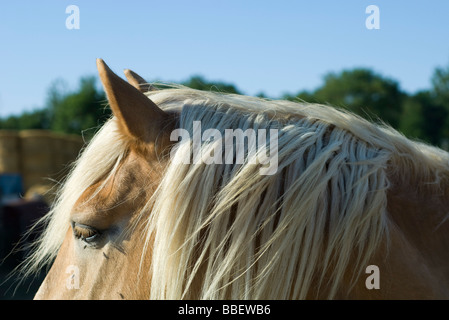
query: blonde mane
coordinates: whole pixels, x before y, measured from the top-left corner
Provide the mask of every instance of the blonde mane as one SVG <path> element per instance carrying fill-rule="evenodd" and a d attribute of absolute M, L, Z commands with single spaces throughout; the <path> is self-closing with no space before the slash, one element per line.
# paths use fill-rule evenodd
<path fill-rule="evenodd" d="M 147 219 L 146 247 L 151 249 L 152 270 L 151 299 L 305 299 L 324 289 L 330 299 L 335 297 L 351 262 L 351 277 L 354 281 L 369 263 L 371 256 L 388 234 L 387 193 L 393 176 L 409 183 L 418 175 L 425 182 L 416 188 L 436 187 L 449 160 L 447 153 L 424 144 L 410 141 L 386 125 L 375 125 L 353 114 L 322 105 L 266 100 L 252 97 L 206 92 L 181 87 L 147 93 L 161 109 L 179 112 L 179 127 L 191 131 L 193 121 L 201 121 L 203 129 L 213 128 L 222 132 L 229 128 L 278 128 L 278 169 L 275 175 L 260 175 L 258 166 L 246 159 L 244 164 L 186 164 L 170 161 L 159 187 L 140 214 Z M 43 220 L 47 226 L 26 266 L 28 271 L 38 269 L 55 258 L 67 231 L 70 210 L 83 191 L 101 177 L 113 174 L 129 147 L 118 131 L 115 119 L 110 119 L 98 133 L 77 161 L 52 210 Z M 191 151 L 188 144 L 180 144 L 174 156 L 182 156 Z M 213 144 L 205 143 L 200 147 L 210 152 Z"/>

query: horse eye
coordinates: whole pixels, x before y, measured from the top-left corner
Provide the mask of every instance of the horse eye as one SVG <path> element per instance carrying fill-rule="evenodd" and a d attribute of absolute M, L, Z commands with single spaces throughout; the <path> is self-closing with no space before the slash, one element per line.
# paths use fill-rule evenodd
<path fill-rule="evenodd" d="M 75 238 L 79 239 L 87 243 L 91 243 L 98 239 L 99 238 L 101 234 L 99 231 L 92 227 L 85 225 L 72 222 L 72 227 Z"/>

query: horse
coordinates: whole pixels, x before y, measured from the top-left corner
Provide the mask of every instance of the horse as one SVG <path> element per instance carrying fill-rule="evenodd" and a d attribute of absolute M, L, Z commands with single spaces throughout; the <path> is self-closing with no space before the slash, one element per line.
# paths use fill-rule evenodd
<path fill-rule="evenodd" d="M 58 193 L 57 199 L 49 213 L 39 222 L 44 228 L 23 268 L 27 274 L 51 266 L 34 299 L 375 299 L 449 299 L 449 226 L 447 222 L 449 203 L 449 154 L 436 147 L 410 140 L 386 124 L 373 122 L 341 109 L 319 104 L 265 99 L 240 95 L 195 90 L 178 85 L 157 89 L 131 70 L 125 70 L 126 81 L 114 73 L 101 59 L 97 59 L 97 68 L 113 115 L 100 129 L 78 158 Z M 264 142 L 256 141 L 256 145 L 265 149 L 255 152 L 242 142 L 251 140 L 249 134 L 238 143 L 236 136 L 224 140 L 210 134 L 198 142 L 173 133 L 181 129 L 193 135 L 195 121 L 201 123 L 201 132 L 226 134 L 226 130 L 266 129 L 278 133 Z M 253 160 L 261 152 L 277 156 L 277 168 L 269 174 L 260 174 L 266 164 Z M 229 147 L 236 152 L 225 161 L 222 151 Z M 218 161 L 193 161 L 195 150 L 200 151 L 198 159 L 214 159 Z M 244 160 L 239 162 L 236 156 L 238 149 Z"/>

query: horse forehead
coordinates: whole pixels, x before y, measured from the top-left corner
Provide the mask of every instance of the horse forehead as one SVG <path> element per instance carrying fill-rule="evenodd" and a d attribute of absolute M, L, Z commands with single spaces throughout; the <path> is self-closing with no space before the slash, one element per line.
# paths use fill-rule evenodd
<path fill-rule="evenodd" d="M 149 164 L 134 153 L 130 153 L 119 165 L 115 172 L 102 178 L 85 190 L 74 206 L 79 209 L 86 209 L 88 208 L 96 210 L 103 209 L 107 209 L 115 206 L 118 202 L 122 202 L 128 198 L 136 197 L 144 190 L 143 186 L 145 179 L 145 172 L 150 171 Z"/>

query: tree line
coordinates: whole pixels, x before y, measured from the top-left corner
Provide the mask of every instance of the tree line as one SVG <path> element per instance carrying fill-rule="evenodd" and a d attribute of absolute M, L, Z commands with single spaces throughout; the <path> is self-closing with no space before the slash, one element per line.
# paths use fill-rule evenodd
<path fill-rule="evenodd" d="M 324 78 L 321 86 L 311 91 L 303 90 L 296 93 L 287 93 L 277 98 L 298 101 L 327 104 L 335 107 L 347 109 L 368 119 L 387 123 L 410 138 L 421 140 L 448 149 L 449 147 L 449 66 L 436 68 L 432 76 L 431 87 L 412 94 L 403 91 L 397 81 L 383 76 L 370 69 L 358 68 L 328 73 Z M 11 116 L 0 119 L 0 129 L 12 129 L 16 130 L 31 129 L 45 129 L 63 133 L 76 134 L 82 134 L 88 137 L 93 135 L 98 128 L 110 117 L 111 112 L 107 105 L 105 94 L 102 89 L 98 87 L 94 76 L 80 78 L 79 88 L 69 91 L 62 81 L 57 81 L 51 85 L 44 107 L 15 116 Z M 244 94 L 233 84 L 207 80 L 200 76 L 193 76 L 180 84 L 196 89 L 229 93 Z M 262 91 L 258 96 L 265 97 Z"/>

